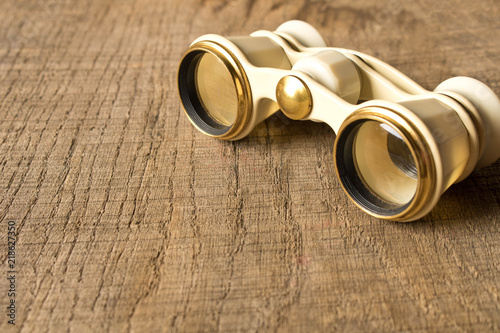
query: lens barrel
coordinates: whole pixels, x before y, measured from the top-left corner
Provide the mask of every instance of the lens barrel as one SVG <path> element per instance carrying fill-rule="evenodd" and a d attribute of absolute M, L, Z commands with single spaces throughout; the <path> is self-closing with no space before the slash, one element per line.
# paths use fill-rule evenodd
<path fill-rule="evenodd" d="M 188 117 L 195 127 L 207 135 L 223 139 L 230 139 L 240 132 L 250 113 L 251 105 L 251 97 L 244 71 L 240 67 L 234 57 L 223 47 L 213 42 L 199 42 L 191 46 L 180 62 L 178 73 L 178 89 L 181 101 Z"/>
<path fill-rule="evenodd" d="M 343 130 L 347 133 L 338 138 L 336 157 L 337 167 L 340 180 L 353 200 L 364 208 L 377 215 L 386 216 L 398 215 L 407 209 L 415 195 L 417 187 L 417 180 L 413 173 L 406 169 L 417 169 L 410 148 L 399 133 L 394 128 L 386 129 L 389 125 L 372 120 L 360 120 L 350 124 Z"/>
<path fill-rule="evenodd" d="M 334 157 L 337 175 L 345 191 L 358 206 L 366 212 L 376 217 L 396 221 L 409 221 L 419 217 L 423 213 L 435 204 L 437 179 L 435 162 L 423 134 L 417 130 L 414 123 L 405 119 L 396 112 L 380 107 L 365 107 L 354 112 L 347 118 L 337 134 L 334 149 Z"/>

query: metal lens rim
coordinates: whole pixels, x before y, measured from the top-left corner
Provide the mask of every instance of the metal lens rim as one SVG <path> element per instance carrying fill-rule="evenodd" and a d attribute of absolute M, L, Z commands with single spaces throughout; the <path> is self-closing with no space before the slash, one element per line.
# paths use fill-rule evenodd
<path fill-rule="evenodd" d="M 335 144 L 335 162 L 338 176 L 346 192 L 354 201 L 361 208 L 373 215 L 385 218 L 389 218 L 399 216 L 407 211 L 414 202 L 419 193 L 420 181 L 420 172 L 421 168 L 416 158 L 415 160 L 416 155 L 412 146 L 408 141 L 406 135 L 393 126 L 390 122 L 383 121 L 383 119 L 376 119 L 379 117 L 367 117 L 369 118 L 360 119 L 353 121 L 348 124 L 340 131 Z M 357 131 L 362 124 L 367 121 L 376 121 L 380 123 L 385 123 L 394 128 L 401 134 L 411 151 L 417 165 L 418 175 L 419 173 L 417 189 L 413 197 L 405 205 L 392 204 L 380 198 L 371 191 L 359 175 L 353 153 L 353 146 Z"/>
<path fill-rule="evenodd" d="M 178 74 L 178 88 L 180 97 L 185 110 L 188 116 L 195 125 L 202 131 L 211 136 L 221 136 L 227 133 L 233 125 L 225 126 L 216 121 L 208 114 L 199 98 L 195 79 L 198 63 L 203 55 L 207 53 L 212 53 L 207 50 L 196 49 L 190 51 L 185 55 L 180 64 Z M 220 58 L 217 54 L 212 54 L 217 57 Z"/>

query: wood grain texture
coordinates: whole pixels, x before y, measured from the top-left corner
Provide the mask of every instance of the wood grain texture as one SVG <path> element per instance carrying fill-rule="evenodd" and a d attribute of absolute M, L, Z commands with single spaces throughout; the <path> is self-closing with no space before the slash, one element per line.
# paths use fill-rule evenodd
<path fill-rule="evenodd" d="M 500 94 L 500 3 L 495 0 L 466 1 L 462 0 L 315 1 L 141 0 L 5 0 L 0 2 L 0 254 L 0 300 L 3 310 L 7 305 L 7 220 L 17 222 L 17 326 L 8 325 L 5 309 L 0 317 L 0 331 L 43 332 L 131 332 L 376 331 L 483 332 L 500 330 L 500 163 L 478 171 L 463 182 L 450 188 L 429 216 L 410 224 L 388 223 L 365 215 L 348 200 L 335 176 L 332 154 L 334 135 L 325 124 L 292 121 L 276 115 L 258 126 L 249 137 L 237 142 L 222 142 L 201 135 L 183 114 L 176 90 L 177 63 L 190 42 L 202 34 L 243 35 L 259 29 L 273 29 L 288 19 L 302 19 L 314 24 L 331 45 L 355 49 L 381 58 L 430 89 L 450 76 L 465 75 L 479 78 Z"/>

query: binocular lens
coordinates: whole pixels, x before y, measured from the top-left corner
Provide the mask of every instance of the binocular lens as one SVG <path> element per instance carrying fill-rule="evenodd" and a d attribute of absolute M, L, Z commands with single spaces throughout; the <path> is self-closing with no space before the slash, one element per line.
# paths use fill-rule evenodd
<path fill-rule="evenodd" d="M 345 136 L 338 138 L 337 149 L 336 161 L 340 178 L 344 186 L 353 199 L 364 208 L 380 215 L 389 215 L 403 210 L 411 202 L 417 191 L 418 177 L 417 165 L 408 144 L 399 132 L 390 125 L 373 120 L 355 122 Z"/>
<path fill-rule="evenodd" d="M 235 137 L 241 130 L 241 123 L 245 120 L 251 105 L 250 96 L 246 85 L 246 77 L 231 54 L 221 46 L 215 43 L 201 42 L 192 46 L 184 56 L 179 66 L 178 79 L 179 94 L 187 115 L 193 124 L 204 133 L 211 136 L 227 139 Z"/>
<path fill-rule="evenodd" d="M 214 120 L 224 126 L 231 126 L 234 122 L 236 118 L 238 107 L 238 97 L 232 76 L 222 61 L 210 53 L 205 53 L 201 55 L 197 65 L 195 76 L 195 81 L 198 97 L 206 113 Z"/>

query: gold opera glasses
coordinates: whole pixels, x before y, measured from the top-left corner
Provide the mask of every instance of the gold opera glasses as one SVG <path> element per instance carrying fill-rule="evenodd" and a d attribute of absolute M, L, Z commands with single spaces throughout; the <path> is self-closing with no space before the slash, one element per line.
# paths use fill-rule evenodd
<path fill-rule="evenodd" d="M 337 174 L 346 193 L 362 210 L 378 218 L 397 221 L 411 221 L 422 217 L 434 207 L 442 194 L 450 185 L 464 179 L 475 169 L 490 165 L 500 157 L 500 101 L 493 91 L 484 84 L 472 78 L 457 77 L 446 80 L 433 91 L 427 91 L 403 74 L 387 64 L 371 56 L 347 49 L 327 47 L 319 32 L 310 25 L 301 21 L 290 21 L 283 24 L 275 31 L 258 31 L 243 37 L 224 37 L 217 35 L 205 35 L 195 40 L 182 58 L 178 73 L 178 87 L 181 100 L 187 115 L 194 126 L 207 135 L 224 140 L 237 140 L 247 136 L 256 125 L 280 109 L 290 119 L 326 122 L 335 131 L 334 158 Z"/>

